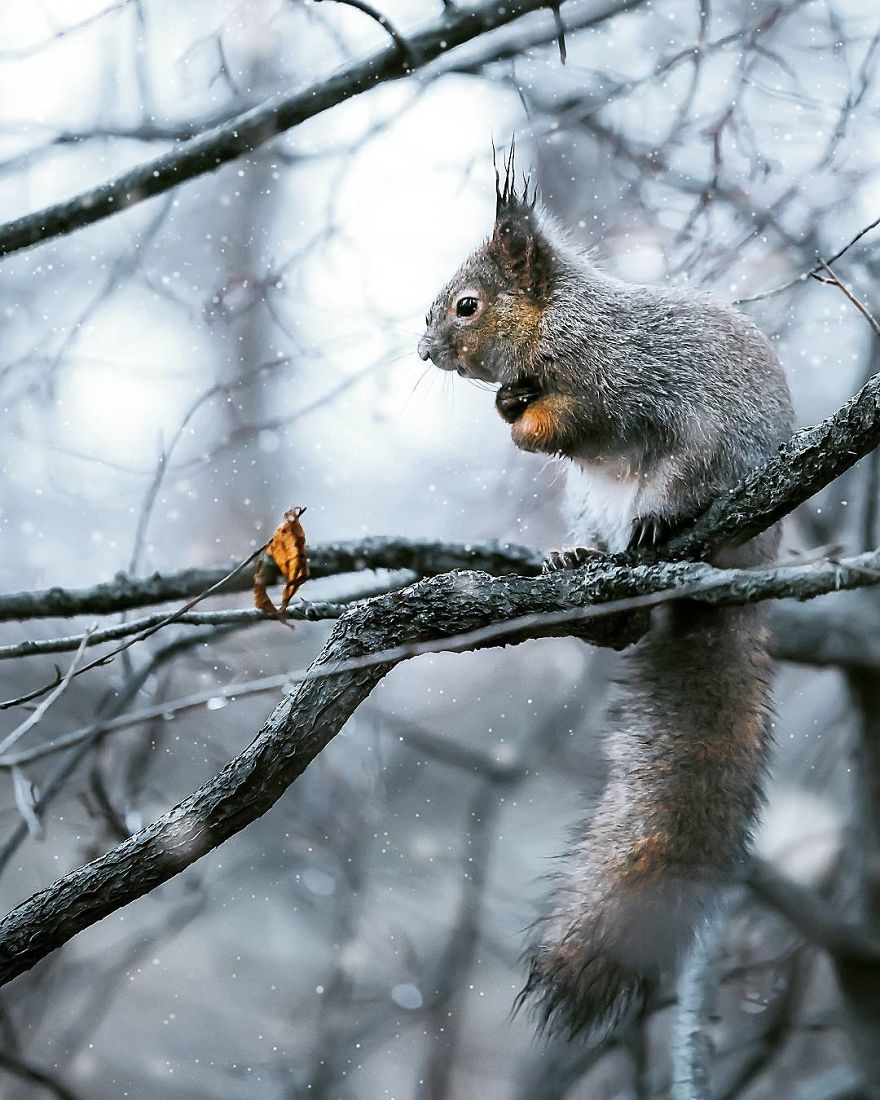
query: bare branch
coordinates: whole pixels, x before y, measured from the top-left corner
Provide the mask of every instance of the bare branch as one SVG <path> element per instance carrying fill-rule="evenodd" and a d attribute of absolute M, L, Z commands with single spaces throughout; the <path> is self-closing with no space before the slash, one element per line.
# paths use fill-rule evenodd
<path fill-rule="evenodd" d="M 772 607 L 771 623 L 774 640 L 773 652 L 775 659 L 817 666 L 839 666 L 876 679 L 880 669 L 880 608 L 873 592 L 870 598 L 864 592 L 830 601 L 822 600 L 806 604 L 788 601 Z"/>
<path fill-rule="evenodd" d="M 719 981 L 716 971 L 717 956 L 728 927 L 727 910 L 715 915 L 711 923 L 694 945 L 685 963 L 678 986 L 678 1002 L 672 1048 L 672 1100 L 712 1100 L 710 1065 L 713 1044 L 708 1033 Z"/>
<path fill-rule="evenodd" d="M 389 19 L 371 4 L 363 0 L 330 0 L 345 6 L 350 7 L 363 13 L 376 22 L 389 36 L 397 48 L 401 56 L 409 64 L 410 68 L 415 68 L 417 63 L 416 58 L 406 40 Z"/>
<path fill-rule="evenodd" d="M 168 716 L 204 706 L 214 699 L 236 699 L 289 687 L 304 680 L 356 671 L 389 661 L 398 662 L 418 655 L 446 651 L 460 651 L 488 644 L 501 644 L 526 630 L 554 627 L 565 633 L 571 624 L 652 606 L 687 595 L 701 594 L 701 598 L 734 601 L 792 596 L 804 600 L 833 591 L 880 582 L 875 570 L 853 569 L 847 560 L 827 564 L 842 573 L 804 574 L 804 565 L 780 578 L 779 571 L 716 571 L 718 588 L 711 577 L 687 586 L 616 600 L 598 606 L 541 613 L 446 638 L 373 653 L 323 671 L 295 670 L 254 680 L 224 685 L 92 724 L 14 754 L 0 756 L 0 769 L 31 763 L 95 737 L 124 729 L 153 718 Z M 775 640 L 775 655 L 782 659 L 816 665 L 834 664 L 875 670 L 880 664 L 880 658 L 864 635 L 865 622 L 849 614 L 828 616 L 819 610 L 814 618 L 797 605 L 774 609 L 776 622 L 782 627 L 783 641 Z M 201 615 L 211 624 L 251 623 L 250 611 L 235 611 Z M 454 762 L 483 760 L 457 746 L 453 751 Z M 751 596 L 735 595 L 738 582 L 745 582 Z M 345 605 L 327 605 L 336 612 L 330 617 L 339 618 L 347 610 Z M 418 744 L 420 735 L 409 726 L 406 741 Z M 508 765 L 498 765 L 498 778 L 509 773 Z M 834 631 L 843 631 L 843 638 L 834 639 Z M 782 588 L 761 587 L 767 581 Z M 869 619 L 872 613 L 869 606 L 864 613 Z M 830 633 L 830 643 L 822 639 Z"/>
<path fill-rule="evenodd" d="M 105 8 L 77 22 L 61 28 L 49 37 L 29 45 L 19 47 L 0 50 L 0 61 L 12 61 L 30 57 L 55 44 L 62 40 L 89 28 L 109 15 L 121 11 L 130 4 L 132 0 L 116 0 Z"/>
<path fill-rule="evenodd" d="M 738 305 L 765 300 L 805 282 L 822 271 L 821 262 L 808 271 L 801 274 L 794 279 L 780 286 L 753 296 L 737 299 L 733 304 Z M 863 228 L 848 242 L 829 258 L 826 262 L 832 264 L 842 257 L 845 253 L 867 234 L 880 225 L 880 216 Z"/>
<path fill-rule="evenodd" d="M 768 862 L 753 857 L 746 874 L 746 881 L 755 896 L 782 914 L 801 934 L 806 940 L 821 947 L 836 959 L 860 960 L 875 966 L 880 965 L 880 938 L 842 920 L 830 904 L 815 892 L 800 885 L 779 872 Z"/>
<path fill-rule="evenodd" d="M 276 95 L 264 103 L 150 161 L 73 197 L 0 226 L 0 255 L 6 255 L 99 221 L 216 168 L 260 147 L 276 135 L 382 83 L 400 79 L 460 45 L 546 7 L 546 0 L 515 0 L 503 5 L 490 0 L 475 8 L 446 10 L 440 18 L 408 39 L 414 62 L 403 56 L 395 43 L 301 91 Z M 610 1 L 594 18 L 594 24 L 640 4 L 643 0 Z"/>
<path fill-rule="evenodd" d="M 874 375 L 848 403 L 817 426 L 801 429 L 780 450 L 780 456 L 753 471 L 737 487 L 717 500 L 691 528 L 672 539 L 657 555 L 677 559 L 703 557 L 723 543 L 739 544 L 778 520 L 847 470 L 880 443 L 880 375 Z M 536 573 L 540 565 L 534 550 L 483 542 L 469 547 L 395 539 L 370 539 L 359 542 L 324 545 L 310 551 L 311 575 L 316 578 L 364 568 L 408 568 L 421 575 L 431 575 L 462 566 L 463 548 L 473 567 L 499 573 L 506 567 L 522 573 Z M 211 586 L 218 592 L 245 590 L 250 580 L 217 587 L 224 576 L 220 569 L 192 571 L 131 581 L 122 574 L 114 582 L 79 591 L 53 589 L 0 596 L 0 620 L 112 612 L 187 596 Z"/>
<path fill-rule="evenodd" d="M 865 305 L 835 273 L 829 263 L 819 257 L 820 270 L 825 273 L 825 278 L 816 272 L 811 273 L 811 277 L 817 281 L 837 287 L 865 318 L 876 335 L 880 337 L 880 325 Z"/>
<path fill-rule="evenodd" d="M 276 692 L 290 684 L 290 674 L 282 673 L 243 682 L 217 686 L 185 697 L 164 702 L 106 719 L 99 720 L 78 730 L 74 730 L 28 749 L 0 757 L 0 768 L 14 769 L 22 764 L 33 762 L 69 749 L 88 741 L 158 718 L 168 718 L 193 709 L 197 709 L 215 701 L 232 700 L 269 692 Z"/>
<path fill-rule="evenodd" d="M 133 701 L 150 676 L 179 654 L 203 642 L 209 636 L 213 639 L 226 628 L 214 627 L 179 637 L 161 646 L 137 672 L 129 676 L 121 690 L 114 700 L 111 710 L 111 714 L 121 714 Z M 99 729 L 93 735 L 82 740 L 72 752 L 68 753 L 42 783 L 34 808 L 37 815 L 41 815 L 62 790 L 81 764 L 101 741 L 103 734 Z M 26 826 L 21 821 L 0 846 L 0 875 L 4 871 L 10 860 L 28 834 Z"/>
<path fill-rule="evenodd" d="M 381 678 L 403 657 L 378 661 L 376 654 L 410 653 L 420 646 L 438 647 L 438 636 L 463 649 L 460 639 L 484 631 L 487 619 L 504 628 L 503 641 L 511 641 L 511 624 L 535 616 L 552 616 L 550 623 L 527 632 L 517 627 L 516 638 L 565 634 L 569 628 L 559 620 L 574 607 L 612 619 L 603 608 L 589 606 L 594 601 L 609 601 L 625 593 L 662 593 L 668 600 L 670 584 L 685 592 L 696 578 L 705 586 L 710 574 L 718 575 L 713 597 L 742 602 L 777 594 L 800 595 L 874 581 L 875 577 L 830 562 L 771 570 L 722 571 L 702 564 L 678 563 L 630 568 L 610 561 L 591 570 L 587 586 L 582 574 L 553 574 L 534 579 L 518 577 L 496 578 L 467 572 L 439 576 L 357 606 L 342 616 L 312 669 L 297 676 L 299 686 L 282 700 L 251 744 L 202 787 L 156 821 L 102 857 L 73 872 L 18 906 L 0 924 L 0 983 L 10 980 L 86 927 L 166 881 L 266 812 L 340 729 Z M 615 634 L 600 622 L 592 632 L 594 641 L 612 644 Z M 880 566 L 880 555 L 862 555 L 857 563 L 872 571 Z"/>
<path fill-rule="evenodd" d="M 216 583 L 196 595 L 180 608 L 159 618 L 159 621 L 148 626 L 116 648 L 85 665 L 71 669 L 68 677 L 72 678 L 109 662 L 117 655 L 127 650 L 138 642 L 145 640 L 164 627 L 172 624 L 193 606 L 222 588 L 225 583 L 243 572 L 255 559 L 263 554 L 265 548 L 261 547 L 239 563 Z M 34 699 L 52 689 L 53 683 L 14 698 L 0 702 L 0 710 L 9 708 Z M 83 639 L 83 648 L 87 643 L 87 639 Z"/>
<path fill-rule="evenodd" d="M 254 607 L 214 611 L 187 612 L 171 619 L 165 613 L 159 612 L 107 627 L 95 629 L 89 633 L 49 639 L 29 640 L 0 647 L 0 661 L 30 656 L 64 652 L 76 649 L 83 643 L 90 646 L 127 637 L 156 626 L 176 625 L 205 626 L 249 625 L 264 622 L 279 622 L 278 617 L 262 612 Z M 288 606 L 284 620 L 316 621 L 339 618 L 348 606 L 357 601 L 370 598 L 403 587 L 414 579 L 411 574 L 395 574 L 392 581 L 365 586 L 341 601 L 299 601 Z"/>
<path fill-rule="evenodd" d="M 880 1013 L 880 937 L 875 928 L 866 929 L 843 921 L 825 899 L 778 873 L 770 864 L 754 859 L 747 873 L 748 884 L 757 897 L 780 912 L 805 939 L 822 947 L 833 961 L 849 1022 L 848 1030 L 868 1082 L 875 1083 L 880 1079 L 880 1044 L 878 1040 L 878 1021 Z"/>
<path fill-rule="evenodd" d="M 93 627 L 80 636 L 77 647 L 77 651 L 64 676 L 43 702 L 25 719 L 0 742 L 0 754 L 4 753 L 31 729 L 39 723 L 48 710 L 64 692 L 69 685 L 78 668 L 83 654 L 93 633 Z"/>
<path fill-rule="evenodd" d="M 870 378 L 858 393 L 836 412 L 816 426 L 801 429 L 780 448 L 779 455 L 751 473 L 734 489 L 718 498 L 693 526 L 671 540 L 659 552 L 661 556 L 675 559 L 704 557 L 723 544 L 739 545 L 783 517 L 841 475 L 880 444 L 880 373 Z"/>
<path fill-rule="evenodd" d="M 540 571 L 542 557 L 532 548 L 493 541 L 477 541 L 467 544 L 389 537 L 373 537 L 365 539 L 316 545 L 308 550 L 311 577 L 315 579 L 366 570 L 385 569 L 407 569 L 421 576 L 430 576 L 466 567 L 500 575 L 511 573 L 534 575 Z M 43 590 L 0 595 L 0 621 L 70 617 L 82 615 L 106 614 L 189 597 L 217 584 L 230 572 L 227 564 L 141 578 L 129 578 L 120 572 L 113 581 L 78 590 L 55 587 Z M 252 587 L 252 577 L 239 574 L 215 590 L 219 594 L 247 591 Z"/>

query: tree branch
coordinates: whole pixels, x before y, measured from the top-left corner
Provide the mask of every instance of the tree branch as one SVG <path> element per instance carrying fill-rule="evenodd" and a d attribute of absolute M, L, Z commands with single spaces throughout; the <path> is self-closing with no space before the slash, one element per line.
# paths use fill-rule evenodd
<path fill-rule="evenodd" d="M 714 1047 L 709 1031 L 718 988 L 717 957 L 730 922 L 726 905 L 702 932 L 692 947 L 681 974 L 678 985 L 678 1003 L 672 1041 L 672 1069 L 671 1100 L 712 1100 L 710 1065 Z"/>
<path fill-rule="evenodd" d="M 426 64 L 460 45 L 547 7 L 546 0 L 512 0 L 504 5 L 490 0 L 473 9 L 446 9 L 442 16 L 423 30 L 407 37 L 409 52 L 404 56 L 395 42 L 360 61 L 352 63 L 330 77 L 299 92 L 280 94 L 169 151 L 77 196 L 0 225 L 0 255 L 6 255 L 91 224 L 217 168 L 263 145 L 274 136 L 382 83 L 394 81 L 424 68 Z M 608 3 L 595 14 L 595 24 L 641 4 L 644 0 L 620 0 Z"/>
<path fill-rule="evenodd" d="M 821 263 L 784 284 L 752 296 L 738 299 L 733 304 L 738 305 L 762 301 L 805 282 L 823 270 Z M 845 253 L 866 235 L 880 225 L 880 216 L 858 231 L 851 239 L 828 258 L 827 263 L 832 264 L 842 257 Z"/>
<path fill-rule="evenodd" d="M 27 640 L 0 647 L 0 661 L 30 656 L 72 651 L 83 643 L 90 646 L 135 635 L 154 626 L 170 625 L 209 626 L 245 626 L 262 622 L 315 621 L 339 618 L 351 603 L 383 594 L 412 582 L 412 573 L 406 581 L 405 572 L 395 572 L 393 580 L 365 585 L 358 591 L 338 601 L 310 601 L 300 600 L 288 606 L 283 618 L 255 608 L 240 608 L 211 611 L 191 611 L 177 616 L 169 623 L 167 613 L 158 612 L 84 633 L 49 639 Z"/>
<path fill-rule="evenodd" d="M 739 545 L 776 522 L 841 475 L 880 443 L 880 374 L 874 374 L 858 393 L 836 412 L 817 425 L 801 429 L 779 449 L 779 456 L 752 471 L 736 488 L 718 498 L 693 526 L 671 540 L 657 552 L 660 556 L 676 559 L 704 557 L 722 545 Z"/>
<path fill-rule="evenodd" d="M 314 579 L 367 570 L 386 569 L 406 569 L 423 576 L 433 576 L 454 569 L 468 567 L 498 575 L 513 573 L 532 575 L 540 571 L 541 557 L 534 549 L 490 540 L 465 544 L 390 537 L 372 537 L 366 539 L 323 544 L 308 548 L 310 575 Z M 107 614 L 190 597 L 215 584 L 230 572 L 228 564 L 210 567 L 187 569 L 170 574 L 131 579 L 120 572 L 113 581 L 78 590 L 58 587 L 0 595 L 0 621 Z M 252 589 L 253 580 L 250 574 L 242 572 L 218 590 L 217 595 Z M 266 579 L 271 583 L 274 578 L 271 570 Z"/>
<path fill-rule="evenodd" d="M 572 574 L 494 578 L 472 571 L 442 574 L 352 608 L 341 618 L 311 671 L 291 677 L 299 684 L 277 707 L 253 742 L 217 775 L 165 815 L 99 859 L 71 873 L 18 906 L 0 924 L 0 983 L 8 981 L 89 925 L 155 888 L 267 811 L 336 733 L 377 683 L 396 663 L 420 652 L 449 648 L 460 650 L 570 633 L 572 629 L 597 644 L 616 645 L 634 640 L 634 621 L 612 612 L 647 606 L 685 595 L 734 604 L 788 596 L 803 598 L 880 581 L 880 550 L 845 561 L 733 571 L 682 561 L 646 565 L 626 556 L 602 560 Z M 779 450 L 781 455 L 750 475 L 664 550 L 674 557 L 705 553 L 724 542 L 741 542 L 772 523 L 851 466 L 880 441 L 880 376 L 875 375 L 854 398 L 820 425 L 800 431 Z M 30 593 L 18 607 L 35 613 Z M 349 553 L 349 564 L 367 564 Z M 525 557 L 536 568 L 532 553 Z"/>
<path fill-rule="evenodd" d="M 779 456 L 753 471 L 737 487 L 718 499 L 693 525 L 659 549 L 654 557 L 675 560 L 703 558 L 722 544 L 740 544 L 778 520 L 841 475 L 880 443 L 880 374 L 873 375 L 850 401 L 820 424 L 802 429 L 780 448 Z M 540 570 L 540 556 L 530 548 L 491 542 L 462 545 L 392 538 L 372 538 L 364 540 L 321 545 L 309 550 L 311 576 L 316 578 L 365 569 L 409 569 L 425 577 L 465 566 L 496 574 L 511 572 L 532 575 Z M 0 621 L 108 613 L 191 596 L 222 580 L 228 568 L 222 566 L 135 579 L 119 574 L 116 580 L 83 590 L 55 588 L 0 596 Z M 250 587 L 250 577 L 239 576 L 219 592 L 243 591 Z M 634 562 L 636 558 L 623 556 L 620 560 Z"/>
<path fill-rule="evenodd" d="M 376 22 L 387 34 L 397 48 L 402 58 L 408 63 L 411 68 L 416 68 L 417 60 L 405 38 L 388 18 L 372 5 L 364 0 L 334 0 L 334 2 L 353 8 L 365 14 Z"/>
<path fill-rule="evenodd" d="M 880 1049 L 877 1022 L 880 1017 L 880 937 L 875 929 L 855 926 L 842 920 L 825 899 L 782 875 L 766 862 L 755 859 L 750 863 L 746 879 L 755 896 L 781 913 L 804 938 L 821 946 L 829 955 L 834 965 L 848 1020 L 848 1032 L 858 1053 L 870 1095 L 878 1097 L 877 1085 L 880 1080 Z"/>
<path fill-rule="evenodd" d="M 767 861 L 754 857 L 748 866 L 744 880 L 758 899 L 783 915 L 806 940 L 823 948 L 834 960 L 880 967 L 880 937 L 842 920 L 830 904 L 814 891 L 804 887 L 781 873 Z"/>
<path fill-rule="evenodd" d="M 507 627 L 506 637 L 471 644 L 499 644 L 527 638 L 565 634 L 571 631 L 571 608 L 584 608 L 601 615 L 589 627 L 590 639 L 600 644 L 618 644 L 620 623 L 595 605 L 644 596 L 670 598 L 670 590 L 714 583 L 712 598 L 743 602 L 774 595 L 807 595 L 880 580 L 880 552 L 855 558 L 858 569 L 830 562 L 765 570 L 724 571 L 699 563 L 672 563 L 632 567 L 611 561 L 599 562 L 586 576 L 579 572 L 540 576 L 492 578 L 481 573 L 461 572 L 437 576 L 354 607 L 339 619 L 321 655 L 292 692 L 281 701 L 251 744 L 208 782 L 152 824 L 90 864 L 73 871 L 18 906 L 0 922 L 0 985 L 21 973 L 83 929 L 163 883 L 266 812 L 336 734 L 377 683 L 403 656 L 382 660 L 375 655 L 420 645 L 440 648 L 471 632 L 484 631 L 487 620 Z M 528 630 L 514 624 L 538 615 L 542 623 Z"/>

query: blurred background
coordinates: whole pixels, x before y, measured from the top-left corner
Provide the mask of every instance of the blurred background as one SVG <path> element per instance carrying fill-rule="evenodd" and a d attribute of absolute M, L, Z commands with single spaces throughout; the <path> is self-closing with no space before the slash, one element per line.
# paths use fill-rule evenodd
<path fill-rule="evenodd" d="M 414 353 L 434 293 L 490 229 L 495 205 L 490 142 L 505 148 L 513 132 L 549 209 L 619 277 L 708 288 L 730 302 L 778 290 L 839 249 L 880 214 L 880 19 L 875 0 L 658 0 L 618 4 L 564 3 L 568 61 L 563 68 L 548 10 L 474 40 L 403 80 L 378 87 L 275 138 L 247 157 L 91 226 L 0 262 L 0 589 L 10 592 L 236 562 L 267 540 L 286 508 L 302 504 L 310 543 L 383 534 L 457 541 L 498 538 L 545 549 L 565 542 L 558 464 L 515 451 L 485 389 L 425 367 Z M 396 669 L 272 812 L 168 884 L 78 937 L 0 993 L 0 1096 L 11 1097 L 251 1098 L 581 1100 L 668 1096 L 673 1000 L 606 1049 L 533 1041 L 530 1021 L 507 1015 L 523 976 L 518 957 L 567 833 L 600 790 L 602 711 L 617 656 L 562 638 L 489 653 L 427 656 Z M 0 7 L 0 209 L 8 220 L 95 185 L 278 92 L 311 85 L 388 42 L 370 16 L 339 3 L 292 0 L 43 0 Z M 0 779 L 0 890 L 4 910 L 164 812 L 251 741 L 280 689 L 174 712 L 174 700 L 302 667 L 321 649 L 329 623 L 261 624 L 236 629 L 173 627 L 75 681 L 28 737 L 34 745 L 110 715 L 168 703 L 169 713 L 92 742 L 87 752 L 51 755 Z M 775 760 L 758 848 L 779 870 L 852 922 L 879 915 L 880 619 L 872 590 L 778 611 L 779 664 Z M 712 1096 L 820 1100 L 868 1094 L 828 954 L 741 888 L 713 953 Z M 880 368 L 880 341 L 838 288 L 803 280 L 744 308 L 775 339 L 803 424 L 828 416 Z M 839 543 L 852 552 L 877 545 L 878 465 L 871 456 L 787 521 L 786 554 Z M 875 300 L 879 262 L 869 234 L 834 269 L 868 306 Z M 64 655 L 0 661 L 3 699 L 44 684 Z M 442 17 L 441 0 L 376 0 L 403 35 Z M 83 631 L 84 619 L 0 624 L 0 645 Z M 311 601 L 356 595 L 363 577 L 311 581 L 300 594 Z M 0 737 L 27 715 L 15 707 L 0 714 Z M 247 607 L 246 594 L 210 606 Z M 35 815 L 33 792 L 52 795 Z"/>

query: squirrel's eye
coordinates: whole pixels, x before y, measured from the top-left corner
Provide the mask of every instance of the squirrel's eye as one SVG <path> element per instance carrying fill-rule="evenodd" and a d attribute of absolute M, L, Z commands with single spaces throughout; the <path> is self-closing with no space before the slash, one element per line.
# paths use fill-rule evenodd
<path fill-rule="evenodd" d="M 474 315 L 478 308 L 478 298 L 467 296 L 459 299 L 456 305 L 456 312 L 459 317 L 468 317 Z"/>

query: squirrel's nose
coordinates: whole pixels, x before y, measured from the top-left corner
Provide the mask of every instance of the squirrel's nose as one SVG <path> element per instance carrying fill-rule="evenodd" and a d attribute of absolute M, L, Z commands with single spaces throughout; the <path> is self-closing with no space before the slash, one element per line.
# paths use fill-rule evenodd
<path fill-rule="evenodd" d="M 428 361 L 430 358 L 430 353 L 431 351 L 430 344 L 427 333 L 420 338 L 418 345 L 418 354 L 423 361 Z"/>

